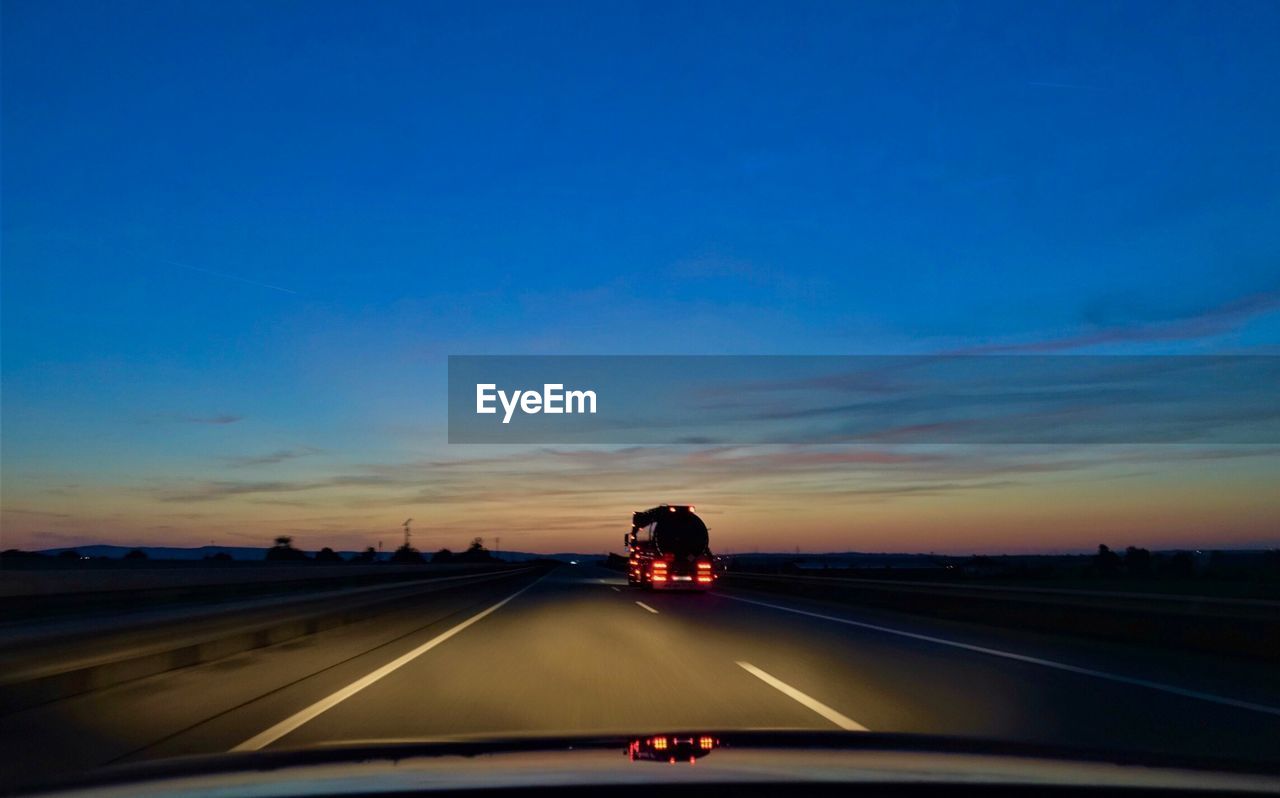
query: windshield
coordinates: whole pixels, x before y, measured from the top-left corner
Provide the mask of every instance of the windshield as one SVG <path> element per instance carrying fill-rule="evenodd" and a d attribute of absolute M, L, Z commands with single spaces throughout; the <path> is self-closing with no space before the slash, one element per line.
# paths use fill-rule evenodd
<path fill-rule="evenodd" d="M 618 763 L 717 758 L 725 734 L 765 730 L 887 734 L 1280 766 L 1280 147 L 1280 6 L 1274 3 L 503 3 L 4 0 L 3 11 L 2 557 L 0 567 L 0 769 L 21 786 L 116 765 L 204 754 L 426 741 L 619 735 Z"/>

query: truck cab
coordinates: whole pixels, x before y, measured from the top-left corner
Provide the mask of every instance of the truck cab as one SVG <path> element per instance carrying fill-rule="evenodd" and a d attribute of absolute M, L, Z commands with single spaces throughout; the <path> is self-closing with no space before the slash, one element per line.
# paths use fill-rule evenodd
<path fill-rule="evenodd" d="M 710 589 L 718 577 L 713 556 L 709 548 L 708 528 L 696 514 L 692 505 L 660 505 L 651 509 L 634 513 L 631 530 L 624 538 L 628 554 L 628 584 L 654 590 L 685 590 L 704 591 Z"/>

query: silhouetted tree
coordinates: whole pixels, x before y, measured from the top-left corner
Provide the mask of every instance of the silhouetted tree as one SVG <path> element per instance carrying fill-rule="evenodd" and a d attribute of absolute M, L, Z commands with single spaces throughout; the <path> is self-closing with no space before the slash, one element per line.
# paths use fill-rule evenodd
<path fill-rule="evenodd" d="M 80 553 L 76 550 L 72 549 L 68 549 L 61 552 L 57 555 L 59 559 L 66 560 L 75 560 L 77 561 L 81 559 Z"/>
<path fill-rule="evenodd" d="M 1099 575 L 1106 576 L 1112 576 L 1118 573 L 1122 563 L 1121 558 L 1106 545 L 1100 543 L 1097 553 L 1093 558 L 1093 562 L 1095 569 Z"/>
<path fill-rule="evenodd" d="M 456 562 L 479 563 L 492 562 L 493 558 L 487 549 L 484 547 L 482 538 L 476 537 L 469 546 L 467 550 L 454 556 L 453 560 Z"/>
<path fill-rule="evenodd" d="M 1168 571 L 1170 576 L 1177 578 L 1191 578 L 1194 574 L 1194 560 L 1190 552 L 1184 551 L 1178 551 L 1170 557 Z"/>
<path fill-rule="evenodd" d="M 143 550 L 135 548 L 126 553 L 123 557 L 124 560 L 139 561 L 149 560 L 149 555 Z"/>
<path fill-rule="evenodd" d="M 397 564 L 422 564 L 426 562 L 418 550 L 410 546 L 406 543 L 397 548 L 390 558 L 391 562 Z"/>
<path fill-rule="evenodd" d="M 377 551 L 371 546 L 365 549 L 361 552 L 352 556 L 349 562 L 360 564 L 369 564 L 377 562 Z"/>
<path fill-rule="evenodd" d="M 1127 572 L 1132 575 L 1146 575 L 1150 573 L 1151 569 L 1151 555 L 1148 549 L 1129 546 L 1126 550 L 1124 557 L 1124 565 Z"/>
<path fill-rule="evenodd" d="M 331 547 L 324 547 L 314 556 L 314 561 L 318 563 L 342 563 L 342 558 Z"/>
<path fill-rule="evenodd" d="M 233 557 L 227 552 L 218 552 L 211 555 L 207 555 L 204 559 L 207 561 L 226 562 L 232 561 Z"/>
<path fill-rule="evenodd" d="M 435 564 L 450 563 L 454 558 L 452 551 L 447 548 L 443 548 L 432 555 L 431 563 Z"/>
<path fill-rule="evenodd" d="M 21 560 L 41 560 L 46 558 L 46 556 L 37 552 L 33 552 L 16 549 L 7 549 L 0 553 L 0 559 L 12 561 Z"/>
<path fill-rule="evenodd" d="M 275 538 L 273 547 L 267 550 L 265 559 L 269 561 L 282 562 L 291 562 L 304 561 L 308 559 L 305 553 L 292 546 L 292 536 L 279 536 Z"/>

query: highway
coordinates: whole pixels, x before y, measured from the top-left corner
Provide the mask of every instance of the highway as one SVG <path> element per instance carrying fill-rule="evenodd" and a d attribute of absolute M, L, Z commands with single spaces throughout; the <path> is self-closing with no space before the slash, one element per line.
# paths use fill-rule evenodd
<path fill-rule="evenodd" d="M 622 574 L 583 564 L 408 598 L 369 620 L 0 716 L 0 765 L 12 786 L 108 764 L 179 755 L 351 741 L 771 728 L 924 733 L 1037 741 L 1083 747 L 1280 758 L 1280 678 L 1265 664 L 1054 638 L 729 589 L 707 594 L 656 594 L 629 589 Z"/>

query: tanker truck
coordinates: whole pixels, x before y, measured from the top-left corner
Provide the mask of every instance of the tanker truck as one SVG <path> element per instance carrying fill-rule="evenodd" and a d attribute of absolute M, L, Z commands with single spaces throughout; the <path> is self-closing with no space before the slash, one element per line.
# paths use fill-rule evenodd
<path fill-rule="evenodd" d="M 628 584 L 654 590 L 709 590 L 718 577 L 714 559 L 709 547 L 708 529 L 690 505 L 663 505 L 633 513 L 631 531 L 623 538 L 628 554 Z"/>

